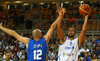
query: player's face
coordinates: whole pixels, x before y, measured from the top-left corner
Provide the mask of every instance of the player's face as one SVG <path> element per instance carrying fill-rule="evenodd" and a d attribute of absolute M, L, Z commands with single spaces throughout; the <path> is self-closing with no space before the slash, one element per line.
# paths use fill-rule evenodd
<path fill-rule="evenodd" d="M 39 35 L 40 39 L 42 37 L 42 33 L 40 31 Z"/>
<path fill-rule="evenodd" d="M 75 29 L 73 28 L 69 28 L 68 33 L 68 37 L 73 38 L 74 37 L 76 33 L 75 34 Z"/>

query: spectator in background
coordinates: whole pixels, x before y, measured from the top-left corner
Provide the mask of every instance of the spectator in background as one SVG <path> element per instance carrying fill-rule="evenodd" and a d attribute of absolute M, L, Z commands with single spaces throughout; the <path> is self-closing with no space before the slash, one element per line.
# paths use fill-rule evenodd
<path fill-rule="evenodd" d="M 82 61 L 81 58 L 78 58 L 78 61 Z"/>
<path fill-rule="evenodd" d="M 22 50 L 24 50 L 25 46 L 25 44 L 21 42 L 19 42 L 19 48 Z"/>
<path fill-rule="evenodd" d="M 82 61 L 91 61 L 90 57 L 89 59 L 87 52 L 85 55 L 85 56 Z"/>
<path fill-rule="evenodd" d="M 13 56 L 14 56 L 12 51 L 10 51 L 11 58 L 13 58 Z"/>
<path fill-rule="evenodd" d="M 15 45 L 14 40 L 13 38 L 11 42 L 13 46 Z"/>
<path fill-rule="evenodd" d="M 53 56 L 52 55 L 49 61 L 55 61 Z"/>
<path fill-rule="evenodd" d="M 22 51 L 21 53 L 20 48 L 17 53 L 18 58 L 20 58 L 22 55 Z"/>
<path fill-rule="evenodd" d="M 97 57 L 96 54 L 94 54 L 92 60 L 90 61 L 97 61 Z"/>
<path fill-rule="evenodd" d="M 84 54 L 89 52 L 89 48 L 88 50 L 87 46 L 83 46 L 85 47 L 79 50 L 80 52 L 80 56 L 82 57 L 86 56 Z"/>
<path fill-rule="evenodd" d="M 5 45 L 5 49 L 6 51 L 9 47 L 9 43 L 7 43 L 6 47 Z"/>
<path fill-rule="evenodd" d="M 82 61 L 79 55 L 78 57 L 78 61 Z"/>
<path fill-rule="evenodd" d="M 98 39 L 96 40 L 97 46 L 100 42 L 100 36 L 98 36 Z"/>
<path fill-rule="evenodd" d="M 1 43 L 0 46 L 0 53 L 2 51 L 3 47 L 3 43 Z"/>
<path fill-rule="evenodd" d="M 91 53 L 93 49 L 93 46 L 90 46 L 89 49 L 90 54 Z"/>
<path fill-rule="evenodd" d="M 96 14 L 96 19 L 100 19 L 100 12 L 98 10 Z"/>
<path fill-rule="evenodd" d="M 13 48 L 13 46 L 11 42 L 9 46 L 10 48 L 11 51 Z"/>
<path fill-rule="evenodd" d="M 15 53 L 13 60 L 14 61 L 19 61 L 17 55 Z"/>
<path fill-rule="evenodd" d="M 10 53 L 10 47 L 8 47 L 7 52 L 8 53 Z"/>
<path fill-rule="evenodd" d="M 55 48 L 54 47 L 54 44 L 51 44 L 51 49 Z"/>
<path fill-rule="evenodd" d="M 54 61 L 55 59 L 57 61 L 58 57 L 57 53 L 55 53 Z"/>
<path fill-rule="evenodd" d="M 22 50 L 22 54 L 20 58 L 21 60 L 22 58 L 22 60 L 26 58 L 25 52 L 26 51 Z"/>
<path fill-rule="evenodd" d="M 4 60 L 3 59 L 2 54 L 0 54 L 0 61 Z"/>
<path fill-rule="evenodd" d="M 6 53 L 6 58 L 2 60 L 5 61 L 14 61 L 9 58 L 11 57 L 9 53 Z"/>
<path fill-rule="evenodd" d="M 52 53 L 51 51 L 51 55 L 54 59 L 55 55 L 55 50 L 53 49 Z"/>
<path fill-rule="evenodd" d="M 92 41 L 93 43 L 94 48 L 97 44 L 96 41 L 96 40 L 94 37 Z"/>
<path fill-rule="evenodd" d="M 81 48 L 84 48 L 84 46 L 88 46 L 87 45 L 85 40 L 83 43 L 83 45 L 81 45 Z"/>
<path fill-rule="evenodd" d="M 18 51 L 20 49 L 18 44 L 16 44 L 15 47 L 16 50 Z"/>
<path fill-rule="evenodd" d="M 2 39 L 3 46 L 5 49 L 5 46 L 7 43 L 3 37 Z"/>
<path fill-rule="evenodd" d="M 51 51 L 49 49 L 48 55 L 48 59 L 50 59 L 51 55 Z"/>
<path fill-rule="evenodd" d="M 100 42 L 98 45 L 99 49 L 100 47 Z"/>
<path fill-rule="evenodd" d="M 11 51 L 17 54 L 17 50 L 14 45 L 13 48 Z"/>
<path fill-rule="evenodd" d="M 99 53 L 98 59 L 100 59 L 100 55 Z"/>
<path fill-rule="evenodd" d="M 3 43 L 1 43 L 0 46 L 0 51 L 3 47 Z"/>
<path fill-rule="evenodd" d="M 8 38 L 9 37 L 5 36 L 5 40 L 8 44 Z"/>
<path fill-rule="evenodd" d="M 3 58 L 4 60 L 6 57 L 6 51 L 4 51 Z"/>
<path fill-rule="evenodd" d="M 97 57 L 100 53 L 100 49 L 97 45 L 95 53 Z"/>
<path fill-rule="evenodd" d="M 89 48 L 91 44 L 89 37 L 86 39 L 87 47 L 88 48 Z"/>

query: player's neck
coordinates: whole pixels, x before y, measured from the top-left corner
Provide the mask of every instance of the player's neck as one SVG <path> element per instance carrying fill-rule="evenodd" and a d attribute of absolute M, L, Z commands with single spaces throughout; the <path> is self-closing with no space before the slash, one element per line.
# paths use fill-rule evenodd
<path fill-rule="evenodd" d="M 67 39 L 70 39 L 72 41 L 74 38 L 67 37 L 69 38 Z"/>
<path fill-rule="evenodd" d="M 39 38 L 34 38 L 34 40 L 39 41 L 41 39 Z"/>

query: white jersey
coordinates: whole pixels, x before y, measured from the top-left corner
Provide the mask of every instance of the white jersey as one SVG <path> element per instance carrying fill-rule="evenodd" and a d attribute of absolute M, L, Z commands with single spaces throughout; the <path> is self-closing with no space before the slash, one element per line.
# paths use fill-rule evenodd
<path fill-rule="evenodd" d="M 79 51 L 78 44 L 78 38 L 75 38 L 75 39 L 71 41 L 70 38 L 69 40 L 67 36 L 65 42 L 61 45 L 59 45 L 58 57 L 58 61 L 78 61 L 78 49 Z"/>

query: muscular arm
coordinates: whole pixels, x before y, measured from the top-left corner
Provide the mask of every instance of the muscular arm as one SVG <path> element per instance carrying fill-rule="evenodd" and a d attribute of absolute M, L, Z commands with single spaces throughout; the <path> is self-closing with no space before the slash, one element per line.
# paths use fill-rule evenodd
<path fill-rule="evenodd" d="M 62 20 L 63 16 L 64 15 L 59 15 L 55 22 L 53 23 L 47 33 L 44 37 L 48 43 L 51 38 L 56 27 L 57 26 L 57 22 L 61 20 Z M 58 11 L 58 13 L 59 13 L 59 12 Z"/>
<path fill-rule="evenodd" d="M 29 38 L 23 37 L 18 34 L 14 31 L 6 28 L 2 26 L 2 22 L 0 25 L 0 29 L 7 33 L 8 34 L 14 37 L 18 40 L 23 43 L 28 44 Z"/>
<path fill-rule="evenodd" d="M 83 25 L 82 30 L 80 34 L 78 39 L 79 41 L 79 49 L 84 39 L 86 31 L 88 19 L 88 17 L 90 13 L 89 14 L 85 16 L 85 20 Z"/>
<path fill-rule="evenodd" d="M 62 16 L 61 21 L 60 19 L 57 23 L 57 35 L 60 40 L 60 44 L 63 44 L 64 40 L 65 42 L 66 37 L 63 32 L 61 28 L 63 16 L 64 14 L 62 11 L 62 13 L 58 15 Z"/>

